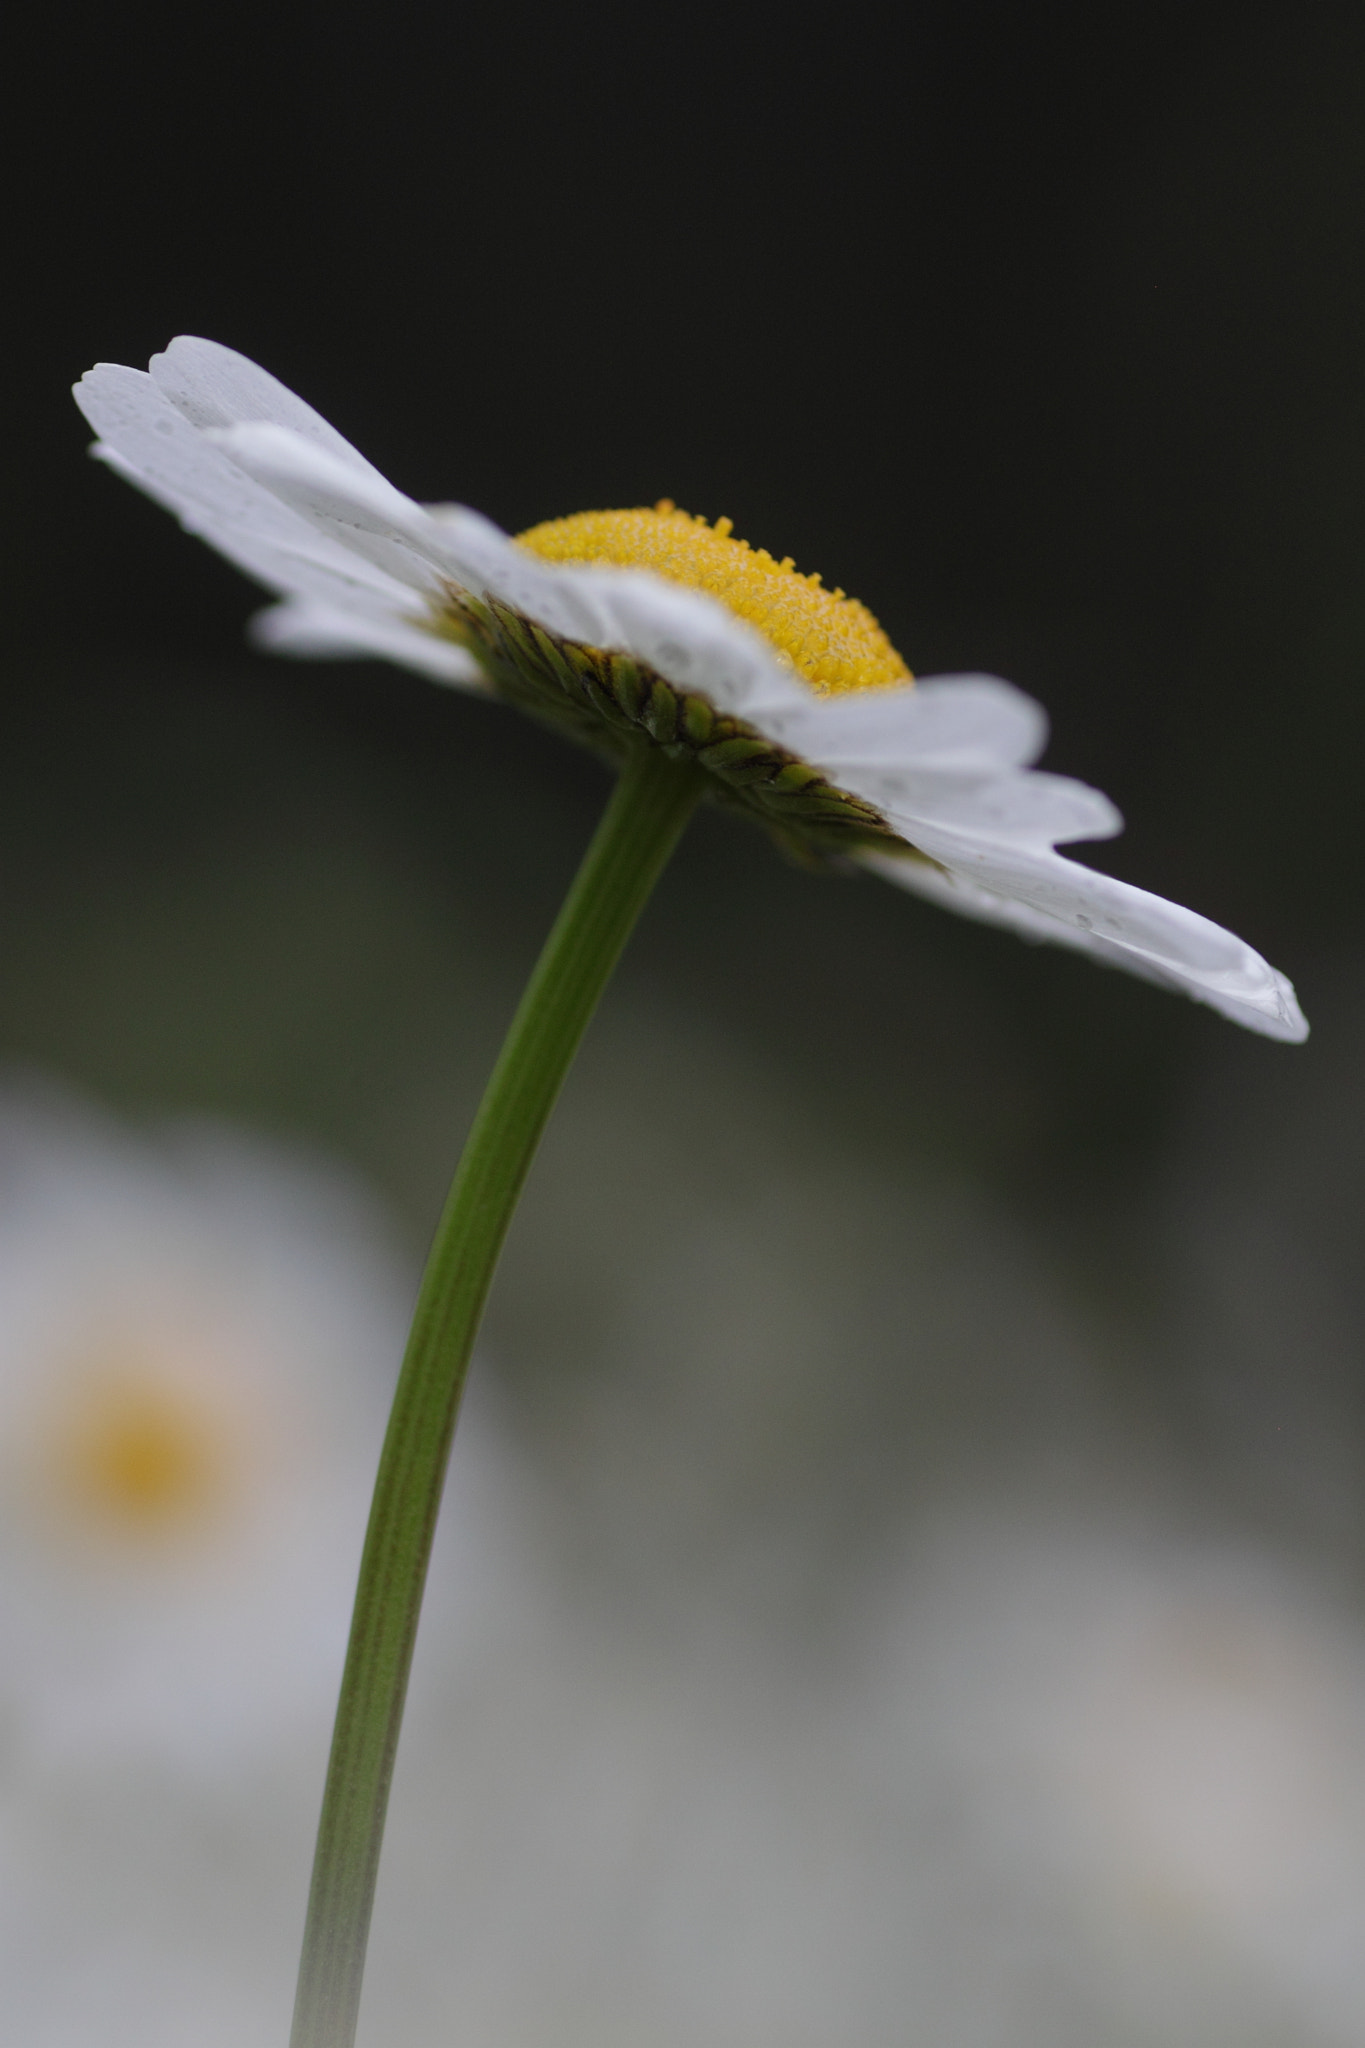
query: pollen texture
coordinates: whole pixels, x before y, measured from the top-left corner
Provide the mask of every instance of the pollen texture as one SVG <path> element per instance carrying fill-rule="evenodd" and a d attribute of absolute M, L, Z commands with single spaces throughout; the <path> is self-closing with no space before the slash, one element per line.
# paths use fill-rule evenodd
<path fill-rule="evenodd" d="M 823 587 L 819 574 L 798 573 L 790 557 L 780 561 L 732 535 L 730 520 L 722 518 L 713 526 L 663 500 L 656 507 L 582 513 L 540 524 L 518 536 L 520 544 L 549 562 L 641 568 L 715 598 L 762 633 L 819 695 L 834 695 L 904 685 L 912 680 L 909 670 L 871 613 L 857 600 Z"/>

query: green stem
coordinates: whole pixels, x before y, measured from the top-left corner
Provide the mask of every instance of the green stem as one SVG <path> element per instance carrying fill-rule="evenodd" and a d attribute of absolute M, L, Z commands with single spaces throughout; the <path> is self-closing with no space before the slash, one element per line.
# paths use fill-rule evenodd
<path fill-rule="evenodd" d="M 361 1566 L 319 1829 L 290 2048 L 352 2048 L 385 1813 L 431 1544 L 467 1364 L 500 1251 L 532 1158 L 576 1049 L 621 951 L 701 793 L 701 772 L 649 745 L 628 760 L 522 999 L 473 1124 L 430 1251 L 381 1456 Z"/>

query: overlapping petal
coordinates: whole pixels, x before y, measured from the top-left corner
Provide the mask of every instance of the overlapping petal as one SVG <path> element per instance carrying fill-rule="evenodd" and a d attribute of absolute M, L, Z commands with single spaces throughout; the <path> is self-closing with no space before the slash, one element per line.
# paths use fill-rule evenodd
<path fill-rule="evenodd" d="M 478 514 L 458 505 L 423 507 L 403 495 L 311 408 L 253 363 L 210 341 L 181 336 L 145 372 L 99 364 L 76 389 L 77 400 L 100 438 L 94 453 L 283 600 L 254 623 L 258 642 L 278 651 L 309 655 L 376 654 L 450 683 L 480 688 L 483 675 L 472 655 L 427 628 L 450 588 L 507 605 L 567 641 L 630 653 L 680 690 L 699 693 L 876 808 L 913 853 L 860 856 L 886 878 L 964 914 L 1071 947 L 1187 994 L 1261 1034 L 1298 1041 L 1308 1032 L 1288 981 L 1239 939 L 1194 913 L 1062 857 L 1057 846 L 1113 836 L 1123 823 L 1108 799 L 1084 784 L 1035 769 L 1048 732 L 1040 707 L 1008 684 L 987 676 L 950 677 L 867 695 L 819 699 L 762 635 L 710 597 L 639 570 L 546 564 Z"/>
<path fill-rule="evenodd" d="M 76 388 L 77 402 L 100 436 L 93 451 L 99 459 L 173 513 L 187 530 L 207 541 L 247 573 L 273 591 L 308 598 L 361 618 L 389 618 L 419 611 L 406 584 L 291 509 L 280 496 L 258 482 L 217 443 L 214 430 L 201 428 L 167 397 L 152 376 L 116 365 L 97 365 Z M 304 436 L 292 429 L 282 429 L 307 447 Z"/>

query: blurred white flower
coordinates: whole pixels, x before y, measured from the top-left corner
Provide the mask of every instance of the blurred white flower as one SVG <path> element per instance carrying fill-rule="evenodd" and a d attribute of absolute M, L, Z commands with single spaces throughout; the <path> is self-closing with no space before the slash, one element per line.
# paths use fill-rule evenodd
<path fill-rule="evenodd" d="M 8 2031 L 27 2048 L 242 2047 L 285 2030 L 313 1823 L 385 1402 L 402 1344 L 409 1280 L 361 1197 L 337 1174 L 215 1127 L 182 1125 L 139 1139 L 70 1101 L 31 1090 L 0 1101 L 0 1932 Z"/>
<path fill-rule="evenodd" d="M 969 1888 L 998 1924 L 981 1948 L 1003 1980 L 1019 1975 L 1019 1948 L 1032 1947 L 1035 1986 L 1052 1977 L 1050 2022 L 980 2037 L 1003 2047 L 1058 2038 L 1066 2008 L 1092 2003 L 1091 2037 L 1193 2048 L 1287 2042 L 1306 2048 L 1354 2048 L 1365 2027 L 1365 1625 L 1358 1609 L 1334 1598 L 1311 1576 L 1244 1542 L 1126 1530 L 1101 1514 L 1052 1525 L 1034 1513 L 957 1516 L 921 1549 L 872 1666 L 881 1698 L 874 1748 L 890 1763 L 908 1721 L 929 1729 L 940 1794 L 964 1822 L 955 1859 L 976 1869 Z M 1015 1942 L 999 1938 L 1012 1916 Z"/>
<path fill-rule="evenodd" d="M 454 2012 L 470 2048 L 693 2048 L 901 2048 L 1355 2048 L 1365 2021 L 1365 1624 L 1311 1576 L 1243 1542 L 1128 1528 L 1101 1510 L 954 1506 L 914 1530 L 904 1569 L 874 1559 L 848 1574 L 839 1625 L 812 1639 L 764 1615 L 711 1549 L 661 1582 L 646 1609 L 605 1600 L 542 1496 L 514 1484 L 486 1441 L 455 1475 L 451 1621 L 428 1638 L 403 1759 L 371 1968 L 369 2039 L 438 2043 Z"/>
<path fill-rule="evenodd" d="M 360 2041 L 437 2048 L 455 2025 L 471 2048 L 905 2048 L 1354 2048 L 1365 2006 L 1365 1657 L 1359 1616 L 1297 1571 L 1242 1546 L 1131 1528 L 1109 1513 L 973 1510 L 956 1487 L 893 1567 L 883 1553 L 827 1559 L 820 1628 L 767 1594 L 755 1553 L 798 1540 L 794 1530 L 726 1524 L 710 1490 L 683 1504 L 677 1452 L 740 1427 L 720 1387 L 746 1347 L 792 1363 L 791 1328 L 823 1295 L 773 1259 L 809 1260 L 800 1206 L 779 1208 L 742 1274 L 711 1275 L 719 1369 L 675 1411 L 625 1405 L 579 1446 L 606 1525 L 650 1553 L 642 1578 L 608 1579 L 560 1493 L 513 1453 L 480 1383 L 459 1436 L 398 1778 Z M 269 2048 L 284 2038 L 331 1707 L 387 1379 L 400 1344 L 407 1283 L 346 1185 L 225 1132 L 183 1129 L 140 1141 L 66 1103 L 28 1099 L 0 1114 L 0 1626 L 0 1949 L 8 2027 L 26 2048 Z M 1071 1305 L 994 1235 L 991 1214 L 937 1199 L 944 1231 L 911 1290 L 930 1320 L 988 1271 L 993 1316 L 1031 1326 L 1025 1375 L 1080 1343 Z M 840 1335 L 818 1324 L 812 1343 L 822 1358 Z"/>
<path fill-rule="evenodd" d="M 306 404 L 246 358 L 206 340 L 180 336 L 143 371 L 101 363 L 76 386 L 77 401 L 100 437 L 94 453 L 283 600 L 256 623 L 263 644 L 299 654 L 378 654 L 453 684 L 496 691 L 610 753 L 646 740 L 701 764 L 715 799 L 751 813 L 786 843 L 811 856 L 846 855 L 932 900 L 1036 939 L 1051 939 L 1193 996 L 1259 1033 L 1296 1041 L 1307 1033 L 1289 983 L 1239 939 L 1195 913 L 1061 857 L 1058 845 L 1113 836 L 1122 826 L 1113 804 L 1085 784 L 1032 769 L 1048 736 L 1040 707 L 1006 683 L 984 676 L 944 678 L 917 685 L 867 610 L 782 562 L 664 504 L 651 510 L 582 514 L 535 528 L 515 540 L 463 506 L 421 507 L 403 495 Z"/>

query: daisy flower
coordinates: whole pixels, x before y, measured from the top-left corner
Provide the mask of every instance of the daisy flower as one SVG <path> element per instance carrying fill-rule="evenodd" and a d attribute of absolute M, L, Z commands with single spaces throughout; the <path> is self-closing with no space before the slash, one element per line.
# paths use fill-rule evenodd
<path fill-rule="evenodd" d="M 647 743 L 702 767 L 712 799 L 757 819 L 791 850 L 813 859 L 849 859 L 960 913 L 1065 945 L 1196 998 L 1253 1031 L 1296 1042 L 1307 1032 L 1290 983 L 1241 940 L 1198 914 L 1063 857 L 1058 846 L 1110 837 L 1122 828 L 1115 806 L 1087 785 L 1035 769 L 1048 733 L 1041 708 L 1008 683 L 978 674 L 915 682 L 872 615 L 857 601 L 734 537 L 726 520 L 710 525 L 669 505 L 554 519 L 514 538 L 462 505 L 420 506 L 397 490 L 310 407 L 248 359 L 205 339 L 179 337 L 143 371 L 102 363 L 80 380 L 75 398 L 99 437 L 93 453 L 279 597 L 254 625 L 259 644 L 296 655 L 379 655 L 459 687 L 496 693 L 617 757 Z"/>
<path fill-rule="evenodd" d="M 232 2048 L 285 2036 L 320 1757 L 332 1706 L 391 1367 L 408 1309 L 411 1281 L 363 1199 L 342 1177 L 226 1129 L 185 1123 L 139 1138 L 69 1097 L 32 1087 L 0 1093 L 0 1927 L 7 2032 L 30 2048 Z"/>
<path fill-rule="evenodd" d="M 401 494 L 309 407 L 249 361 L 203 339 L 179 338 L 143 372 L 104 364 L 87 373 L 75 396 L 99 436 L 95 454 L 278 596 L 256 627 L 264 645 L 300 654 L 379 654 L 454 684 L 497 694 L 617 760 L 621 775 L 522 998 L 477 1113 L 432 1243 L 377 1474 L 323 1804 L 292 2033 L 293 2048 L 352 2048 L 389 1789 L 434 1529 L 467 1366 L 500 1249 L 547 1118 L 620 951 L 701 794 L 754 818 L 801 858 L 862 864 L 968 914 L 1060 941 L 1187 993 L 1268 1036 L 1300 1040 L 1307 1032 L 1288 983 L 1241 941 L 1195 914 L 1060 857 L 1058 845 L 1112 835 L 1121 821 L 1107 800 L 1082 784 L 1034 770 L 1046 736 L 1039 708 L 998 679 L 971 675 L 919 684 L 861 603 L 670 504 L 550 520 L 513 539 L 461 505 L 422 507 Z"/>
<path fill-rule="evenodd" d="M 26 1769 L 61 1771 L 69 1759 L 142 1759 L 198 1779 L 226 1774 L 288 1726 L 316 1728 L 330 1707 L 392 1359 L 401 1339 L 408 1291 L 347 1188 L 229 1132 L 189 1125 L 142 1143 L 62 1097 L 0 1097 L 0 1717 Z"/>

